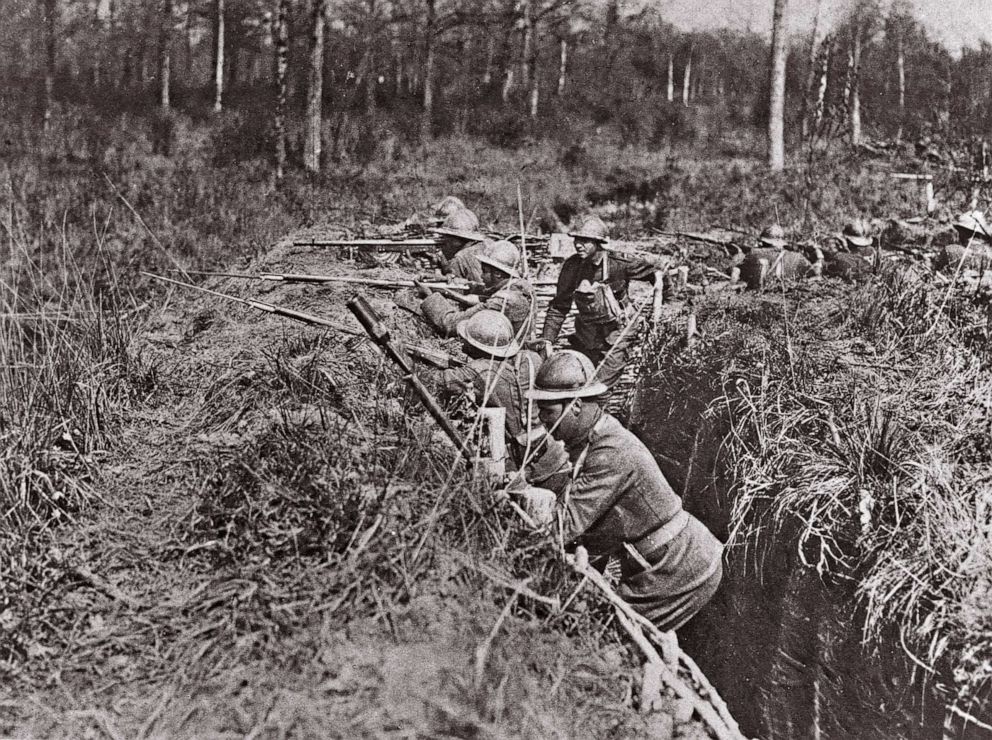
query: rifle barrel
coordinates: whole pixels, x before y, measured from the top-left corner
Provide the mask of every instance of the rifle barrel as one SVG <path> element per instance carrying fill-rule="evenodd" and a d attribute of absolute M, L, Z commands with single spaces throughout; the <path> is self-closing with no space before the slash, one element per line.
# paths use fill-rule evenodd
<path fill-rule="evenodd" d="M 188 271 L 188 274 L 201 275 L 239 279 L 248 279 L 292 283 L 319 284 L 337 282 L 389 288 L 411 288 L 416 287 L 416 280 L 401 278 L 391 279 L 368 278 L 349 276 L 298 274 L 290 273 L 262 273 L 256 274 L 221 272 L 205 271 Z M 468 291 L 472 286 L 468 284 L 443 282 L 421 281 L 425 286 L 435 289 L 445 289 L 455 291 Z"/>
<path fill-rule="evenodd" d="M 147 272 L 141 270 L 141 274 L 156 280 L 195 290 L 228 300 L 233 301 L 264 312 L 285 317 L 309 324 L 321 326 L 354 336 L 363 336 L 362 332 L 331 321 L 322 317 L 278 306 L 260 301 L 238 297 L 193 284 L 184 282 Z"/>
<path fill-rule="evenodd" d="M 398 252 L 428 250 L 437 247 L 437 241 L 433 239 L 408 239 L 404 240 L 384 239 L 358 239 L 354 240 L 319 238 L 315 237 L 294 240 L 294 246 L 337 247 L 362 248 L 370 248 L 379 251 L 389 252 L 394 251 Z"/>

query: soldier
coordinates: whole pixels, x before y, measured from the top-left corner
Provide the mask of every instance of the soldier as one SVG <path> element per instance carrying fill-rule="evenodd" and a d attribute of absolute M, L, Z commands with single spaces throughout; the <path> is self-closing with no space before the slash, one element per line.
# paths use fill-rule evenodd
<path fill-rule="evenodd" d="M 574 333 L 569 342 L 599 367 L 597 377 L 604 385 L 604 401 L 621 376 L 627 362 L 630 347 L 635 338 L 636 326 L 625 327 L 638 320 L 628 303 L 629 280 L 653 281 L 657 290 L 661 289 L 662 275 L 656 264 L 642 257 L 628 255 L 614 251 L 609 246 L 607 227 L 599 217 L 591 216 L 583 220 L 578 230 L 569 233 L 575 242 L 576 253 L 564 261 L 559 275 L 556 294 L 547 311 L 541 338 L 553 344 L 557 339 L 574 302 L 578 310 Z"/>
<path fill-rule="evenodd" d="M 479 227 L 479 221 L 474 212 L 467 208 L 462 200 L 454 196 L 447 195 L 433 207 L 432 212 L 437 226 L 441 226 L 446 219 L 459 211 L 463 211 L 471 215 L 475 222 L 471 229 L 476 231 Z"/>
<path fill-rule="evenodd" d="M 849 222 L 843 226 L 842 237 L 849 253 L 858 255 L 866 259 L 874 259 L 874 249 L 873 251 L 874 240 L 870 233 L 870 229 L 867 223 L 861 219 L 856 219 Z"/>
<path fill-rule="evenodd" d="M 452 297 L 436 292 L 427 296 L 420 305 L 420 314 L 444 336 L 454 336 L 458 324 L 482 309 L 495 310 L 508 316 L 519 342 L 530 339 L 535 317 L 536 301 L 532 286 L 516 270 L 521 257 L 516 246 L 507 241 L 487 242 L 482 251 L 474 256 L 480 266 L 482 287 L 477 304 L 469 307 L 459 306 Z"/>
<path fill-rule="evenodd" d="M 934 265 L 939 269 L 974 269 L 983 270 L 992 265 L 992 228 L 987 223 L 981 210 L 961 214 L 953 224 L 958 236 L 958 243 L 945 246 L 938 255 Z"/>
<path fill-rule="evenodd" d="M 538 417 L 550 434 L 563 442 L 573 465 L 571 484 L 558 500 L 556 510 L 564 544 L 583 545 L 592 558 L 619 557 L 621 565 L 620 595 L 662 630 L 674 630 L 685 624 L 712 598 L 722 577 L 722 545 L 699 520 L 686 512 L 649 451 L 640 440 L 603 409 L 598 399 L 606 388 L 595 376 L 594 366 L 584 354 L 567 350 L 556 353 L 543 363 L 528 398 L 538 402 Z"/>
<path fill-rule="evenodd" d="M 548 436 L 538 419 L 535 403 L 526 398 L 526 392 L 532 387 L 542 362 L 541 355 L 522 347 L 509 320 L 497 311 L 482 309 L 457 325 L 457 332 L 464 344 L 464 350 L 471 360 L 465 366 L 444 371 L 442 375 L 442 388 L 449 394 L 467 394 L 477 406 L 505 408 L 505 429 L 511 458 L 517 469 L 524 472 L 527 483 L 562 493 L 569 479 L 569 461 L 562 444 Z"/>
<path fill-rule="evenodd" d="M 470 211 L 463 209 L 448 216 L 441 227 L 435 228 L 431 230 L 439 236 L 440 264 L 442 272 L 447 275 L 478 283 L 482 282 L 481 267 L 475 258 L 476 254 L 484 248 L 485 236 L 478 232 L 478 218 Z"/>
<path fill-rule="evenodd" d="M 764 247 L 778 250 L 782 250 L 789 244 L 783 227 L 777 223 L 773 223 L 763 229 L 759 237 L 759 248 Z"/>

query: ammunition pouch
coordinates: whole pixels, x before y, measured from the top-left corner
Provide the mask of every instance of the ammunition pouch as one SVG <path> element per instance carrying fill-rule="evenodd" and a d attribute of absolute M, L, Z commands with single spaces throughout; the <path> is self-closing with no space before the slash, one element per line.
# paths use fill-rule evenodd
<path fill-rule="evenodd" d="M 582 321 L 588 324 L 596 324 L 623 323 L 626 318 L 624 310 L 609 284 L 599 282 L 590 284 L 586 281 L 575 291 L 574 300 Z"/>

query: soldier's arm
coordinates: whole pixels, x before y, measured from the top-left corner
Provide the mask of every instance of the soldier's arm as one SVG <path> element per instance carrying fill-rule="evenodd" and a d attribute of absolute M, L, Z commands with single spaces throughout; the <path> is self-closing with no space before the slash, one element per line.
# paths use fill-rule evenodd
<path fill-rule="evenodd" d="M 572 307 L 576 285 L 574 266 L 566 262 L 563 266 L 559 276 L 556 294 L 548 307 L 542 332 L 542 338 L 552 343 L 556 341 L 566 318 Z"/>
<path fill-rule="evenodd" d="M 625 276 L 628 280 L 637 280 L 647 282 L 655 282 L 657 273 L 661 270 L 661 261 L 645 255 L 635 255 L 625 254 L 614 259 L 619 262 L 622 270 Z"/>
<path fill-rule="evenodd" d="M 440 293 L 434 293 L 422 301 L 420 308 L 424 318 L 444 336 L 454 336 L 459 322 L 470 317 L 483 308 L 486 304 L 480 304 L 464 310 Z"/>
<path fill-rule="evenodd" d="M 621 452 L 611 445 L 602 445 L 590 450 L 582 464 L 580 472 L 564 501 L 564 527 L 563 536 L 566 544 L 576 540 L 611 508 L 621 491 L 625 474 L 618 461 L 623 459 Z"/>

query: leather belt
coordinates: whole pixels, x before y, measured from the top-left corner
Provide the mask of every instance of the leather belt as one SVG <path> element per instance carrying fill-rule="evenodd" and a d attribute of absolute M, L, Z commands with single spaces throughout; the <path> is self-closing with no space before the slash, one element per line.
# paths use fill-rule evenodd
<path fill-rule="evenodd" d="M 653 532 L 632 543 L 632 547 L 647 561 L 650 556 L 669 543 L 684 530 L 689 521 L 690 514 L 682 509 L 677 515 Z"/>

